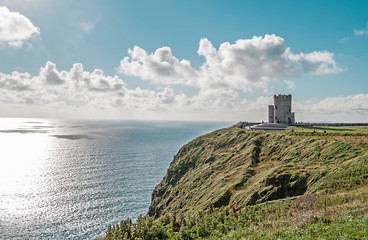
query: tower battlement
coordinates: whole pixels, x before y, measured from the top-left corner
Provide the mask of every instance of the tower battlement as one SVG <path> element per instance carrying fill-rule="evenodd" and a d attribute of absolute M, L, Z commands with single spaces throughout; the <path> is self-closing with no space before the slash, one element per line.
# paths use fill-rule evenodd
<path fill-rule="evenodd" d="M 280 94 L 278 95 L 274 95 L 274 101 L 283 100 L 290 100 L 291 102 L 292 95 L 290 94 L 286 95 Z"/>

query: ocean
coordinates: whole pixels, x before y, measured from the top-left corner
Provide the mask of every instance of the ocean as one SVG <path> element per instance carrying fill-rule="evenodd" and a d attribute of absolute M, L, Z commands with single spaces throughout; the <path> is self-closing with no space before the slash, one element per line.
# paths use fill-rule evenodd
<path fill-rule="evenodd" d="M 109 224 L 116 224 L 129 217 L 135 219 L 141 214 L 146 214 L 149 206 L 153 189 L 163 178 L 170 163 L 180 147 L 194 138 L 217 129 L 230 126 L 230 122 L 175 122 L 153 121 L 69 121 L 42 119 L 21 119 L 1 118 L 0 123 L 0 239 L 92 239 L 103 235 Z"/>

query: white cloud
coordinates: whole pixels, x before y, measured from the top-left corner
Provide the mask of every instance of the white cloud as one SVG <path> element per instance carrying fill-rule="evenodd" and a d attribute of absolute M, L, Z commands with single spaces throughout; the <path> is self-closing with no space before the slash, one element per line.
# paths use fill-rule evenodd
<path fill-rule="evenodd" d="M 256 99 L 257 100 L 252 101 L 245 99 L 241 102 L 242 106 L 245 111 L 260 111 L 266 114 L 268 110 L 268 105 L 272 104 L 273 102 L 273 96 L 261 96 Z"/>
<path fill-rule="evenodd" d="M 295 55 L 291 55 L 289 56 L 293 61 L 300 62 L 301 65 L 304 71 L 308 73 L 320 75 L 321 74 L 329 74 L 338 73 L 343 71 L 343 69 L 339 68 L 336 66 L 336 62 L 334 59 L 334 54 L 326 51 L 321 52 L 319 51 L 314 51 L 316 52 L 306 53 L 302 53 Z"/>
<path fill-rule="evenodd" d="M 126 75 L 138 77 L 145 80 L 149 80 L 156 84 L 170 85 L 177 84 L 193 86 L 202 89 L 219 89 L 223 88 L 240 89 L 247 91 L 253 88 L 267 88 L 268 84 L 275 81 L 281 77 L 296 77 L 302 73 L 321 74 L 329 74 L 341 72 L 341 68 L 337 67 L 334 58 L 334 54 L 327 51 L 316 51 L 309 53 L 305 53 L 293 54 L 285 44 L 284 39 L 275 35 L 267 35 L 258 37 L 255 36 L 250 39 L 241 39 L 232 44 L 226 42 L 221 44 L 218 51 L 209 40 L 205 38 L 200 40 L 199 47 L 197 53 L 205 58 L 205 61 L 199 69 L 194 69 L 188 60 L 179 60 L 173 56 L 170 47 L 165 47 L 159 48 L 153 53 L 149 54 L 142 48 L 135 46 L 133 50 L 129 49 L 128 53 L 130 56 L 123 59 L 119 67 L 119 72 Z"/>
<path fill-rule="evenodd" d="M 67 113 L 71 111 L 77 111 L 73 114 L 78 114 L 96 111 L 104 111 L 104 114 L 127 112 L 173 112 L 179 110 L 185 111 L 194 107 L 189 104 L 190 99 L 184 93 L 176 94 L 174 90 L 170 87 L 159 88 L 155 90 L 137 88 L 129 90 L 123 80 L 117 76 L 106 76 L 102 70 L 96 69 L 91 72 L 85 71 L 81 63 L 75 63 L 69 71 L 59 71 L 54 63 L 47 61 L 45 66 L 41 67 L 38 75 L 32 76 L 28 73 L 20 73 L 15 71 L 10 74 L 0 73 L 0 104 L 4 104 L 12 107 L 11 109 L 26 113 L 28 109 L 33 109 L 32 112 L 37 111 L 56 114 L 63 111 Z M 192 100 L 192 103 L 198 102 Z"/>
<path fill-rule="evenodd" d="M 145 50 L 137 46 L 135 46 L 132 51 L 130 48 L 128 52 L 131 57 L 126 57 L 122 60 L 118 71 L 123 74 L 139 77 L 145 80 L 151 80 L 157 84 L 172 84 L 193 85 L 193 81 L 196 77 L 196 71 L 191 66 L 190 60 L 183 60 L 179 61 L 176 57 L 173 56 L 170 47 L 163 47 L 158 49 L 153 53 L 147 54 Z"/>
<path fill-rule="evenodd" d="M 90 106 L 98 108 L 107 108 L 106 101 L 109 105 L 111 100 L 107 100 L 106 97 L 114 97 L 123 96 L 126 90 L 124 81 L 117 76 L 105 76 L 102 70 L 96 69 L 92 72 L 83 71 L 83 65 L 79 63 L 74 64 L 70 71 L 59 71 L 54 63 L 47 61 L 45 66 L 40 68 L 40 73 L 36 76 L 32 76 L 28 73 L 20 73 L 15 71 L 9 75 L 0 73 L 0 91 L 3 95 L 8 97 L 8 102 L 19 103 L 20 99 L 16 99 L 16 96 L 22 95 L 22 99 L 28 99 L 28 103 L 52 106 L 56 105 L 60 106 Z M 5 97 L 0 100 L 5 102 Z"/>
<path fill-rule="evenodd" d="M 316 103 L 309 104 L 305 106 L 304 110 L 310 111 L 329 114 L 344 112 L 348 114 L 355 113 L 368 113 L 368 94 L 358 94 L 354 95 L 345 97 L 332 97 L 326 98 Z"/>
<path fill-rule="evenodd" d="M 0 74 L 0 89 L 5 89 L 13 91 L 23 91 L 30 90 L 32 89 L 31 80 L 30 81 L 31 75 L 28 73 L 21 73 L 14 71 L 9 75 L 1 73 Z"/>
<path fill-rule="evenodd" d="M 63 83 L 64 83 L 64 81 L 60 73 L 56 68 L 56 65 L 53 63 L 49 61 L 47 61 L 45 67 L 41 67 L 40 74 L 41 79 L 43 79 L 47 84 L 52 85 L 59 85 Z"/>
<path fill-rule="evenodd" d="M 56 64 L 49 61 L 41 68 L 38 75 L 32 76 L 28 73 L 20 73 L 15 71 L 11 74 L 6 74 L 0 73 L 0 103 L 20 112 L 24 114 L 30 111 L 33 115 L 37 112 L 52 113 L 51 116 L 69 116 L 71 112 L 76 115 L 96 111 L 102 111 L 106 114 L 114 113 L 122 113 L 131 112 L 148 116 L 150 113 L 171 114 L 171 119 L 176 117 L 180 112 L 182 117 L 189 115 L 192 117 L 186 119 L 196 119 L 198 114 L 204 118 L 208 114 L 212 114 L 212 112 L 236 111 L 238 105 L 238 95 L 233 89 L 203 89 L 193 96 L 189 97 L 183 93 L 177 93 L 170 87 L 160 87 L 155 90 L 137 88 L 133 89 L 129 89 L 121 78 L 117 76 L 108 76 L 104 74 L 102 70 L 96 69 L 91 72 L 85 71 L 82 64 L 76 62 L 69 71 L 62 70 L 58 70 Z M 128 118 L 135 115 L 129 115 Z M 160 114 L 160 118 L 164 117 Z"/>
<path fill-rule="evenodd" d="M 159 103 L 166 104 L 170 104 L 175 102 L 175 97 L 174 90 L 168 87 L 167 87 L 162 90 L 164 91 L 159 92 L 156 94 L 158 99 Z"/>
<path fill-rule="evenodd" d="M 30 38 L 35 34 L 40 34 L 40 31 L 38 27 L 34 26 L 32 22 L 28 18 L 21 14 L 17 12 L 11 12 L 8 8 L 4 6 L 0 6 L 0 44 L 6 44 L 13 47 L 21 47 L 24 41 Z"/>
<path fill-rule="evenodd" d="M 221 44 L 218 50 L 214 49 L 212 45 L 208 39 L 201 39 L 198 53 L 205 57 L 205 62 L 200 69 L 202 78 L 202 83 L 213 87 L 221 87 L 225 86 L 240 89 L 245 89 L 250 85 L 261 87 L 265 87 L 270 81 L 275 81 L 278 77 L 287 76 L 294 76 L 298 74 L 297 65 L 288 58 L 290 50 L 285 47 L 283 39 L 274 35 L 267 35 L 264 37 L 254 37 L 250 39 L 244 39 L 238 40 L 234 45 L 227 42 Z"/>
<path fill-rule="evenodd" d="M 296 102 L 294 109 L 295 110 L 297 119 L 307 120 L 312 121 L 323 121 L 346 122 L 367 122 L 368 114 L 368 94 L 357 94 L 353 95 L 344 97 L 331 97 L 323 99 L 317 102 L 306 102 L 304 103 L 300 102 Z"/>
<path fill-rule="evenodd" d="M 366 28 L 367 29 L 363 29 L 359 30 L 355 29 L 353 30 L 354 34 L 360 36 L 360 35 L 364 35 L 368 36 L 368 22 Z"/>
<path fill-rule="evenodd" d="M 158 119 L 195 120 L 232 120 L 260 121 L 267 119 L 267 106 L 273 102 L 272 96 L 261 96 L 252 101 L 243 97 L 235 90 L 231 88 L 202 88 L 192 96 L 176 92 L 170 86 L 160 87 L 154 90 L 137 88 L 129 89 L 123 80 L 117 76 L 109 76 L 104 74 L 102 70 L 96 69 L 91 72 L 85 71 L 82 64 L 76 63 L 68 70 L 59 71 L 54 63 L 47 62 L 38 75 L 33 76 L 28 73 L 20 73 L 15 71 L 10 74 L 0 73 L 0 104 L 5 107 L 0 110 L 0 113 L 3 117 L 6 110 L 12 117 L 17 111 L 19 116 L 48 117 L 69 117 L 73 116 L 88 117 L 93 113 L 100 117 L 135 118 L 146 119 L 153 118 Z M 304 102 L 293 101 L 293 109 L 296 113 L 297 121 L 309 121 L 364 122 L 368 117 L 368 94 L 359 94 L 345 97 L 326 98 L 320 101 Z"/>
<path fill-rule="evenodd" d="M 284 80 L 285 84 L 286 82 L 287 88 L 287 89 L 291 90 L 294 89 L 295 85 L 295 83 L 293 81 L 289 80 Z"/>

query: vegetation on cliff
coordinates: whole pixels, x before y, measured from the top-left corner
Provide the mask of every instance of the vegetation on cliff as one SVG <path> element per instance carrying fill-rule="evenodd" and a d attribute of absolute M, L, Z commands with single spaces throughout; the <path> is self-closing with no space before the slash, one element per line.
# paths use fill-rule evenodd
<path fill-rule="evenodd" d="M 232 205 L 239 207 L 261 203 L 282 198 L 315 193 L 331 193 L 354 188 L 367 184 L 368 180 L 368 128 L 328 128 L 325 134 L 321 128 L 311 129 L 301 128 L 295 129 L 293 134 L 289 129 L 285 132 L 275 132 L 242 130 L 235 127 L 221 130 L 199 137 L 181 148 L 170 165 L 166 175 L 162 181 L 154 190 L 149 215 L 157 218 L 163 214 L 176 212 L 185 216 L 191 216 L 199 210 L 204 210 L 224 206 Z"/>
<path fill-rule="evenodd" d="M 141 217 L 134 223 L 129 219 L 123 221 L 115 226 L 109 226 L 104 239 L 228 239 L 315 239 L 319 238 L 326 239 L 367 239 L 368 233 L 368 193 L 354 193 L 350 194 L 325 195 L 321 196 L 308 195 L 269 202 L 238 209 L 231 207 L 223 207 L 219 209 L 200 211 L 193 217 L 185 217 L 174 214 L 167 214 L 155 219 L 148 216 Z"/>
<path fill-rule="evenodd" d="M 234 126 L 199 137 L 182 147 L 170 165 L 166 175 L 159 185 L 154 190 L 148 216 L 140 217 L 134 225 L 129 219 L 116 226 L 108 228 L 106 239 L 134 238 L 149 239 L 162 239 L 169 238 L 186 239 L 211 237 L 232 239 L 243 238 L 297 238 L 297 236 L 315 237 L 314 233 L 322 237 L 355 236 L 359 238 L 368 234 L 367 226 L 368 218 L 366 201 L 368 197 L 368 128 L 360 127 L 320 128 L 322 127 L 299 128 L 293 127 L 294 131 L 276 132 L 244 130 Z"/>

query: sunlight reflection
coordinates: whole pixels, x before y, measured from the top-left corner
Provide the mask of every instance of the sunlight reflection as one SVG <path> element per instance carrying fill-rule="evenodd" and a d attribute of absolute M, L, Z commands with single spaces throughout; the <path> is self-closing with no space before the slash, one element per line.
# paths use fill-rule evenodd
<path fill-rule="evenodd" d="M 42 186 L 40 179 L 40 175 L 44 166 L 48 154 L 51 147 L 51 140 L 49 136 L 38 131 L 32 132 L 32 126 L 36 123 L 32 122 L 25 123 L 18 120 L 11 119 L 7 121 L 0 121 L 0 143 L 1 149 L 0 156 L 0 200 L 1 210 L 12 213 L 23 212 L 30 207 L 26 204 L 33 204 L 26 201 L 26 195 L 37 193 Z M 40 130 L 36 126 L 35 130 Z"/>

